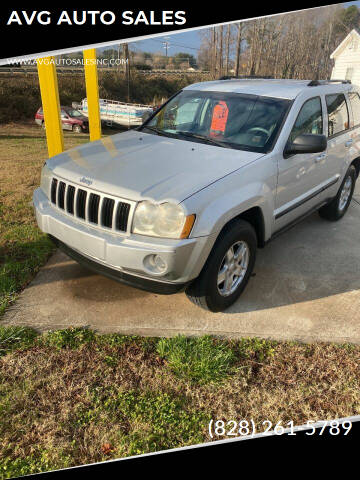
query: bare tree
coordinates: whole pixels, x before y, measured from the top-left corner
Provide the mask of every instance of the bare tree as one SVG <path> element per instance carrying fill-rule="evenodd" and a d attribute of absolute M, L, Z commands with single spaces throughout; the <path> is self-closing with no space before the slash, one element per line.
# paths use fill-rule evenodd
<path fill-rule="evenodd" d="M 229 63 L 230 47 L 231 29 L 230 23 L 228 26 L 227 24 L 226 38 L 225 57 L 225 75 L 228 75 L 229 71 Z"/>
<path fill-rule="evenodd" d="M 237 31 L 236 46 L 235 66 L 235 76 L 238 76 L 239 74 L 239 68 L 241 52 L 242 35 L 243 25 L 244 24 L 240 23 L 237 25 L 238 33 Z"/>

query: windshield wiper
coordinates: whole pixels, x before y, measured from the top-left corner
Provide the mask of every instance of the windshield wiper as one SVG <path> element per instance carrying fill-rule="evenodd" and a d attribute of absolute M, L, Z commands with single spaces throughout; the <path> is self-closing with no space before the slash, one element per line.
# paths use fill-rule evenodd
<path fill-rule="evenodd" d="M 152 126 L 143 126 L 141 130 L 147 129 L 157 134 L 158 135 L 167 136 L 171 136 L 162 130 Z"/>
<path fill-rule="evenodd" d="M 183 131 L 178 131 L 177 134 L 191 138 L 195 138 L 203 141 L 206 143 L 226 148 L 230 148 L 232 149 L 235 148 L 228 144 L 212 139 L 212 138 L 196 134 L 191 132 Z"/>

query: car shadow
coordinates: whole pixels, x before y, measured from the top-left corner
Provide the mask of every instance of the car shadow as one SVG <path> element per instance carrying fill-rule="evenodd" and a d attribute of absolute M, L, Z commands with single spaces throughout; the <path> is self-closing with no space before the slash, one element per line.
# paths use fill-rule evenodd
<path fill-rule="evenodd" d="M 263 249 L 259 249 L 253 276 L 242 296 L 225 313 L 232 314 L 263 310 L 324 298 L 352 291 L 360 290 L 360 277 L 359 273 L 360 263 L 360 206 L 353 201 L 346 216 L 338 222 L 329 222 L 322 219 L 316 213 L 272 241 Z"/>

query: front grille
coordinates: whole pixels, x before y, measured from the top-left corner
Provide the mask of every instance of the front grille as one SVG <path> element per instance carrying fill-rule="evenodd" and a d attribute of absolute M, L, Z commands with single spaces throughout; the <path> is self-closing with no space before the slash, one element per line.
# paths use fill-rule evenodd
<path fill-rule="evenodd" d="M 127 232 L 131 207 L 130 203 L 125 202 L 96 193 L 85 190 L 66 183 L 53 177 L 50 192 L 51 202 L 61 209 L 74 216 L 84 221 L 92 223 L 110 229 L 122 232 Z"/>
<path fill-rule="evenodd" d="M 122 202 L 118 202 L 116 217 L 115 221 L 116 225 L 116 229 L 122 231 L 126 231 L 127 229 L 128 220 L 130 208 L 130 204 Z"/>
<path fill-rule="evenodd" d="M 84 219 L 86 219 L 86 204 L 87 194 L 86 190 L 78 189 L 77 195 L 76 206 L 76 213 L 77 217 Z"/>
<path fill-rule="evenodd" d="M 55 178 L 53 178 L 51 186 L 51 199 L 52 203 L 56 204 L 56 198 L 57 190 L 58 180 Z"/>
<path fill-rule="evenodd" d="M 66 185 L 65 183 L 61 181 L 59 185 L 58 192 L 58 204 L 59 208 L 64 209 L 65 207 L 65 191 Z"/>
<path fill-rule="evenodd" d="M 99 209 L 100 197 L 99 195 L 91 193 L 90 195 L 89 204 L 89 221 L 98 224 Z"/>
<path fill-rule="evenodd" d="M 112 223 L 113 213 L 115 201 L 112 199 L 105 197 L 103 200 L 102 210 L 101 215 L 101 224 L 106 227 L 111 228 L 112 228 Z"/>
<path fill-rule="evenodd" d="M 75 187 L 71 185 L 69 185 L 67 190 L 66 203 L 67 207 L 67 211 L 68 213 L 73 215 L 74 213 L 74 207 L 75 191 Z"/>

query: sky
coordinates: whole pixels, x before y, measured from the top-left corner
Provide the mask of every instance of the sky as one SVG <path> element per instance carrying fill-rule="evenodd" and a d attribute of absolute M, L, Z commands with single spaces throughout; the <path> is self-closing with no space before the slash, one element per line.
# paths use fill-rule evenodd
<path fill-rule="evenodd" d="M 130 44 L 133 51 L 134 50 L 144 51 L 153 53 L 158 52 L 163 52 L 165 55 L 165 50 L 162 42 L 167 41 L 169 42 L 168 55 L 172 56 L 177 53 L 184 52 L 197 56 L 197 52 L 201 44 L 201 40 L 198 29 L 193 31 L 185 32 L 156 38 L 133 42 Z M 360 9 L 360 0 L 358 1 L 348 2 L 344 3 L 345 8 L 351 5 L 356 5 Z"/>
<path fill-rule="evenodd" d="M 135 48 L 142 51 L 151 52 L 157 52 L 162 51 L 165 55 L 165 50 L 161 42 L 167 41 L 169 42 L 168 55 L 171 56 L 179 52 L 185 52 L 196 56 L 201 42 L 199 31 L 190 31 L 171 35 L 167 35 L 163 37 L 134 42 L 130 44 L 133 50 Z"/>

